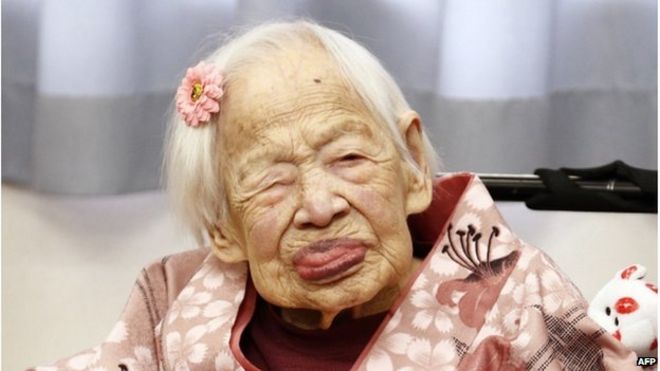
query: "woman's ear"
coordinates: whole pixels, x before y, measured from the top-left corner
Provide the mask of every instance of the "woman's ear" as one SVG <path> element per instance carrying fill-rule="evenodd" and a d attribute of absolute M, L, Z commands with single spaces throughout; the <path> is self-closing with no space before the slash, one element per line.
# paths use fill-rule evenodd
<path fill-rule="evenodd" d="M 222 261 L 226 263 L 236 263 L 248 260 L 244 250 L 237 241 L 233 233 L 229 232 L 232 229 L 228 228 L 224 233 L 218 226 L 213 225 L 207 229 L 212 239 L 212 249 L 215 255 Z"/>
<path fill-rule="evenodd" d="M 417 166 L 420 171 L 414 171 L 408 164 L 404 164 L 407 168 L 407 175 L 408 190 L 406 202 L 406 211 L 408 215 L 418 213 L 424 211 L 430 204 L 432 197 L 432 176 L 429 164 L 427 162 L 424 149 L 424 143 L 422 137 L 422 124 L 419 115 L 414 111 L 407 111 L 399 118 L 399 129 L 403 136 L 407 148 Z"/>

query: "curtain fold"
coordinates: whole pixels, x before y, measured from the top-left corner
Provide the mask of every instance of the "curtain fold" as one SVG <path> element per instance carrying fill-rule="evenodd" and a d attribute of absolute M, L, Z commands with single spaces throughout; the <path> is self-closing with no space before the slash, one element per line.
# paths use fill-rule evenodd
<path fill-rule="evenodd" d="M 589 167 L 621 159 L 637 167 L 657 168 L 657 3 L 653 0 L 561 0 L 541 2 L 522 0 L 375 0 L 355 1 L 290 0 L 286 1 L 240 0 L 204 0 L 157 2 L 138 0 L 5 0 L 2 9 L 2 109 L 3 180 L 22 184 L 41 191 L 76 194 L 115 194 L 158 188 L 165 125 L 175 90 L 185 70 L 221 43 L 223 34 L 268 20 L 304 17 L 343 32 L 364 44 L 379 58 L 401 86 L 413 108 L 419 111 L 433 142 L 442 155 L 446 170 L 528 173 L 539 167 Z"/>

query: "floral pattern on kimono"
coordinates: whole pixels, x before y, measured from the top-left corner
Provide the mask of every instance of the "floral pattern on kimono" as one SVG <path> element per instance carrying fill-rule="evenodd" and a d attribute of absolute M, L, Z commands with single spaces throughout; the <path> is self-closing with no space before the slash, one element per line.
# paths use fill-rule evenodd
<path fill-rule="evenodd" d="M 440 178 L 434 185 L 434 199 L 429 210 L 410 219 L 411 232 L 418 242 L 428 242 L 430 251 L 354 365 L 353 370 L 382 371 L 395 370 L 635 370 L 635 355 L 586 316 L 587 305 L 577 289 L 546 254 L 520 240 L 506 225 L 485 188 L 476 176 L 464 172 Z M 103 344 L 46 367 L 37 367 L 36 371 L 55 370 L 151 370 L 249 370 L 256 369 L 242 353 L 239 344 L 240 337 L 254 310 L 257 294 L 249 278 L 246 264 L 224 264 L 206 250 L 199 249 L 167 258 L 144 269 L 137 282 L 122 316 Z"/>

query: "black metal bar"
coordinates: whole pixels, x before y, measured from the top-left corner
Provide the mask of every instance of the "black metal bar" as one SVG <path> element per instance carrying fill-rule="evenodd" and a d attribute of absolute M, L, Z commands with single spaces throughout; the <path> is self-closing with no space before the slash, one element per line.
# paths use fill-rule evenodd
<path fill-rule="evenodd" d="M 504 201 L 523 201 L 541 192 L 546 191 L 546 187 L 538 176 L 534 175 L 518 174 L 484 174 L 477 174 L 489 191 L 495 200 Z M 644 196 L 641 189 L 631 182 L 612 179 L 605 181 L 583 180 L 575 176 L 569 176 L 578 186 L 586 190 L 612 192 L 626 199 L 638 199 Z M 437 175 L 441 176 L 449 173 L 440 173 Z"/>

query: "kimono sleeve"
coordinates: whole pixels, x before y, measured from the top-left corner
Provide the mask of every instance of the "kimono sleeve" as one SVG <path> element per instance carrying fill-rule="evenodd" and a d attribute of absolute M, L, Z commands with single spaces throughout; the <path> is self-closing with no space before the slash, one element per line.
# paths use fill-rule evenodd
<path fill-rule="evenodd" d="M 477 335 L 460 365 L 459 370 L 481 370 L 484 365 L 500 364 L 500 370 L 641 370 L 636 364 L 636 355 L 594 322 L 587 314 L 588 305 L 577 288 L 556 266 L 549 257 L 541 251 L 530 246 L 524 245 L 514 270 L 502 290 L 494 307 L 487 315 L 487 321 Z"/>
<path fill-rule="evenodd" d="M 162 359 L 159 333 L 160 323 L 172 301 L 190 279 L 208 252 L 198 249 L 166 257 L 161 260 L 146 267 L 140 272 L 121 315 L 105 340 L 99 345 L 58 361 L 51 365 L 31 368 L 28 371 L 86 370 L 93 369 L 104 370 L 158 371 Z"/>

